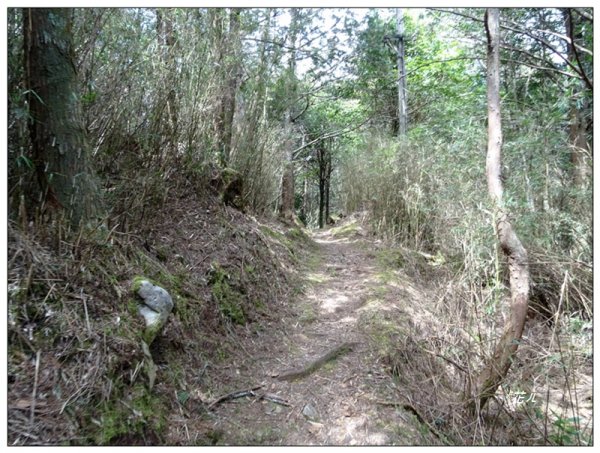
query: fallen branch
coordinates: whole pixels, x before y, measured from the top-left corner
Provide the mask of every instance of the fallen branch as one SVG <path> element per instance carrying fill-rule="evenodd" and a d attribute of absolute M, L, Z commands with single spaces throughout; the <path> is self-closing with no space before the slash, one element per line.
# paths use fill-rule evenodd
<path fill-rule="evenodd" d="M 291 407 L 291 404 L 282 398 L 281 398 L 276 395 L 270 394 L 266 394 L 261 395 L 260 398 L 261 399 L 273 402 L 274 403 L 288 407 Z"/>
<path fill-rule="evenodd" d="M 250 389 L 235 391 L 224 395 L 218 398 L 214 401 L 208 406 L 208 410 L 211 410 L 218 405 L 224 402 L 245 397 L 255 397 L 259 399 L 270 401 L 274 403 L 288 407 L 292 407 L 290 403 L 282 398 L 276 395 L 266 393 L 262 394 L 256 392 L 256 390 L 262 388 L 262 384 L 261 386 L 257 386 Z"/>
<path fill-rule="evenodd" d="M 343 354 L 350 352 L 357 343 L 355 342 L 346 342 L 335 347 L 328 352 L 326 354 L 311 362 L 302 368 L 285 372 L 279 375 L 276 379 L 281 380 L 290 381 L 306 377 L 317 370 L 319 368 L 326 363 L 338 357 Z"/>
<path fill-rule="evenodd" d="M 255 391 L 259 389 L 263 386 L 260 385 L 253 388 L 245 390 L 235 391 L 222 396 L 218 398 L 209 405 L 207 409 L 212 410 L 216 406 L 226 401 L 230 401 L 231 400 L 249 396 L 257 396 Z"/>

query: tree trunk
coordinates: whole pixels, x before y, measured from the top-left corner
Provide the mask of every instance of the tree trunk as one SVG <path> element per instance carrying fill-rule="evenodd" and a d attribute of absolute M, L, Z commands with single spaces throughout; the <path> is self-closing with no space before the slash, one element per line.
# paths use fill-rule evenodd
<path fill-rule="evenodd" d="M 247 141 L 249 149 L 254 150 L 258 149 L 258 157 L 254 167 L 256 170 L 254 176 L 251 180 L 253 210 L 263 212 L 267 203 L 257 194 L 261 191 L 257 188 L 262 186 L 263 159 L 264 147 L 259 142 L 259 135 L 267 122 L 267 109 L 266 109 L 268 98 L 267 83 L 267 69 L 269 65 L 267 49 L 267 42 L 270 37 L 271 13 L 271 9 L 266 9 L 259 54 L 259 65 L 257 74 L 256 95 L 251 111 L 251 123 L 253 126 L 247 133 Z"/>
<path fill-rule="evenodd" d="M 511 316 L 503 334 L 496 346 L 492 356 L 478 377 L 475 398 L 470 404 L 472 410 L 483 408 L 507 374 L 516 352 L 524 328 L 527 312 L 529 288 L 529 274 L 527 253 L 515 232 L 510 222 L 502 200 L 503 188 L 500 176 L 501 165 L 502 134 L 499 84 L 500 86 L 499 59 L 500 35 L 499 30 L 499 8 L 489 8 L 486 12 L 485 21 L 488 43 L 487 79 L 488 121 L 488 147 L 486 169 L 489 193 L 495 207 L 496 227 L 499 244 L 508 260 L 511 296 Z"/>
<path fill-rule="evenodd" d="M 404 20 L 403 13 L 401 8 L 397 8 L 396 13 L 397 37 L 397 53 L 398 87 L 398 137 L 405 136 L 407 132 L 408 122 L 407 104 L 406 81 L 405 55 L 404 36 Z"/>
<path fill-rule="evenodd" d="M 308 220 L 307 216 L 308 212 L 308 182 L 309 184 L 308 177 L 308 170 L 305 162 L 303 172 L 304 174 L 303 183 L 302 200 L 299 217 L 305 226 L 308 224 Z"/>
<path fill-rule="evenodd" d="M 177 133 L 178 121 L 177 98 L 174 79 L 175 69 L 174 50 L 175 38 L 173 28 L 173 20 L 168 14 L 164 16 L 161 8 L 156 9 L 158 45 L 161 50 L 162 60 L 164 65 L 165 77 L 165 90 L 167 93 L 166 103 L 167 119 L 166 121 L 161 118 L 157 119 L 163 124 L 158 126 L 159 130 L 163 130 L 168 142 L 168 149 L 172 156 L 177 152 Z"/>
<path fill-rule="evenodd" d="M 319 228 L 323 228 L 329 219 L 329 194 L 328 179 L 331 173 L 329 169 L 330 167 L 330 153 L 323 143 L 319 149 L 318 147 L 317 154 L 319 189 Z"/>
<path fill-rule="evenodd" d="M 216 156 L 216 160 L 222 167 L 226 167 L 228 163 L 225 150 L 226 134 L 226 106 L 228 97 L 226 92 L 227 90 L 226 75 L 227 72 L 225 59 L 227 58 L 227 42 L 225 26 L 226 16 L 226 12 L 225 8 L 210 8 L 208 14 L 211 33 L 211 42 L 213 58 L 218 64 L 214 74 L 216 87 L 215 98 L 214 125 L 215 139 L 214 149 Z"/>
<path fill-rule="evenodd" d="M 280 217 L 285 220 L 292 221 L 294 217 L 294 201 L 295 185 L 293 167 L 293 160 L 291 139 L 287 139 L 286 143 L 284 171 L 283 170 L 281 189 L 281 198 Z M 291 126 L 285 129 L 291 133 Z"/>
<path fill-rule="evenodd" d="M 221 117 L 219 121 L 221 125 L 221 134 L 219 138 L 219 145 L 221 152 L 223 166 L 228 166 L 231 156 L 233 132 L 233 123 L 236 106 L 236 96 L 239 84 L 240 76 L 240 14 L 241 10 L 236 8 L 232 8 L 229 15 L 229 30 L 227 40 L 227 55 L 224 57 L 230 60 L 229 64 L 225 64 L 226 70 L 225 78 L 226 82 L 223 91 L 222 100 Z"/>
<path fill-rule="evenodd" d="M 577 187 L 581 188 L 585 186 L 589 175 L 589 171 L 588 156 L 590 152 L 590 148 L 586 136 L 586 127 L 581 109 L 577 105 L 576 99 L 571 99 L 571 104 L 569 116 L 569 135 L 571 150 L 571 160 L 573 184 Z M 565 24 L 566 36 L 572 37 L 574 42 L 567 44 L 567 52 L 569 61 L 576 65 L 578 58 L 575 43 L 581 36 L 574 31 L 573 17 L 569 8 L 563 9 L 563 16 Z M 580 90 L 574 94 L 574 97 L 582 96 L 586 85 L 582 80 Z"/>
<path fill-rule="evenodd" d="M 291 103 L 287 107 L 284 119 L 286 137 L 284 155 L 285 162 L 282 179 L 280 217 L 285 220 L 291 221 L 294 217 L 294 203 L 295 187 L 294 174 L 293 151 L 293 140 L 292 136 L 293 130 L 291 118 L 293 106 Z M 292 8 L 291 15 L 289 48 L 288 79 L 289 86 L 288 91 L 288 99 L 292 100 L 296 98 L 297 85 L 296 76 L 296 54 L 295 47 L 299 23 L 300 13 L 297 8 Z"/>
<path fill-rule="evenodd" d="M 325 221 L 327 224 L 331 224 L 330 207 L 330 191 L 331 175 L 333 170 L 332 165 L 332 150 L 328 149 L 326 152 L 326 162 L 325 185 Z"/>
<path fill-rule="evenodd" d="M 325 201 L 325 181 L 321 165 L 320 164 L 319 179 L 319 217 L 318 215 L 319 228 L 323 229 L 324 225 L 324 221 Z"/>
<path fill-rule="evenodd" d="M 71 228 L 76 228 L 88 220 L 98 211 L 99 193 L 89 162 L 89 149 L 78 95 L 76 70 L 73 61 L 73 50 L 71 30 L 71 9 L 35 9 L 24 9 L 24 56 L 25 78 L 30 119 L 28 123 L 32 147 L 32 160 L 35 165 L 41 195 L 39 201 L 41 209 L 47 212 L 62 210 Z"/>

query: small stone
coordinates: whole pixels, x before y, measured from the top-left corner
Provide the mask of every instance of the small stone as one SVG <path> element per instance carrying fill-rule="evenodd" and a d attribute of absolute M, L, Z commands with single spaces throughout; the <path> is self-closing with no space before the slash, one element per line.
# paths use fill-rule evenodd
<path fill-rule="evenodd" d="M 142 278 L 137 278 L 133 284 L 133 289 L 143 300 L 143 304 L 138 307 L 138 312 L 145 318 L 146 326 L 144 333 L 144 339 L 149 346 L 166 322 L 173 308 L 173 302 L 171 297 L 166 290 L 153 284 L 149 281 Z"/>
<path fill-rule="evenodd" d="M 307 419 L 311 420 L 315 420 L 318 418 L 318 414 L 315 408 L 309 403 L 307 403 L 303 408 L 302 413 Z"/>

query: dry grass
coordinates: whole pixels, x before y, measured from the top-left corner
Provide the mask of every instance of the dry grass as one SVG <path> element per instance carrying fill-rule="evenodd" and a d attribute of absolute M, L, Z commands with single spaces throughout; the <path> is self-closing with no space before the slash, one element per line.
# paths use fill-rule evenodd
<path fill-rule="evenodd" d="M 436 266 L 436 272 L 419 272 L 419 268 L 430 265 L 422 257 L 419 264 L 417 255 L 396 248 L 399 258 L 395 261 L 403 268 L 411 268 L 411 274 L 421 278 L 412 280 L 417 287 L 406 310 L 412 321 L 410 329 L 397 337 L 385 358 L 397 380 L 401 397 L 409 402 L 444 438 L 446 443 L 456 445 L 590 445 L 593 416 L 591 394 L 592 353 L 590 312 L 586 310 L 574 312 L 566 308 L 590 306 L 589 292 L 582 290 L 584 275 L 566 281 L 552 297 L 557 298 L 552 314 L 541 317 L 532 311 L 516 359 L 506 380 L 489 406 L 474 416 L 465 411 L 465 403 L 470 394 L 470 384 L 493 350 L 507 316 L 507 291 L 484 287 L 465 270 L 453 271 L 450 265 Z M 545 275 L 549 279 L 560 274 L 551 267 Z M 576 302 L 568 303 L 569 294 L 576 294 Z M 400 326 L 404 321 L 399 317 L 396 321 Z"/>
<path fill-rule="evenodd" d="M 221 390 L 226 374 L 215 373 L 219 363 L 224 363 L 243 350 L 243 339 L 281 319 L 287 294 L 293 290 L 292 264 L 295 237 L 282 236 L 285 241 L 278 241 L 264 235 L 259 224 L 233 209 L 224 207 L 210 197 L 199 199 L 183 184 L 180 191 L 170 191 L 168 202 L 146 227 L 143 238 L 133 224 L 87 230 L 72 238 L 59 234 L 48 225 L 31 225 L 26 232 L 13 224 L 9 224 L 8 377 L 8 441 L 14 445 L 121 445 L 186 443 L 179 430 L 169 428 L 180 414 L 182 395 L 200 410 L 207 398 L 191 391 L 196 388 Z M 151 392 L 148 386 L 149 362 L 141 347 L 140 336 L 143 320 L 138 315 L 129 284 L 136 275 L 144 275 L 164 285 L 174 298 L 176 308 L 162 335 L 151 346 L 151 356 L 157 370 L 157 380 Z M 226 275 L 230 291 L 236 294 L 244 310 L 245 325 L 234 325 L 217 305 L 210 283 L 210 269 L 218 265 Z M 199 430 L 199 443 L 209 442 Z M 203 369 L 205 375 L 200 383 L 197 371 Z"/>

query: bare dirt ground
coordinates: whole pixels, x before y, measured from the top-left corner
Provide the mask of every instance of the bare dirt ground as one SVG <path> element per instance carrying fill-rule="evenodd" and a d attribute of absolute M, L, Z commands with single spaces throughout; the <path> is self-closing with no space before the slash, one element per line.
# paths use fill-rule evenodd
<path fill-rule="evenodd" d="M 401 293 L 406 298 L 407 290 L 396 283 L 386 283 L 379 277 L 376 256 L 377 243 L 364 236 L 359 227 L 352 235 L 335 235 L 329 230 L 316 233 L 313 238 L 319 246 L 318 257 L 307 272 L 305 292 L 288 302 L 295 305 L 296 318 L 283 321 L 284 328 L 277 332 L 265 331 L 251 344 L 240 344 L 241 352 L 232 361 L 227 386 L 234 391 L 253 390 L 244 397 L 236 397 L 214 404 L 205 420 L 212 424 L 214 443 L 230 445 L 429 445 L 440 443 L 411 411 L 404 409 L 392 378 L 378 358 L 377 345 L 368 327 L 370 316 L 380 316 L 387 311 L 403 311 Z M 301 369 L 344 343 L 352 344 L 351 350 L 344 350 L 336 357 L 306 375 L 290 381 L 277 379 L 288 371 Z"/>

